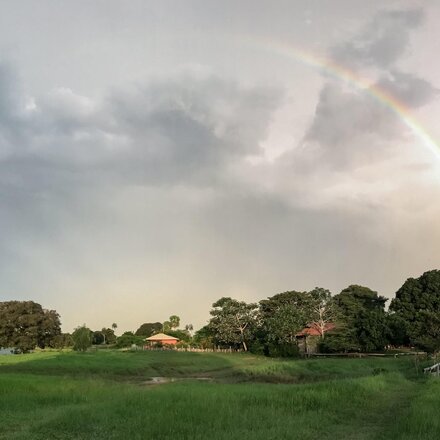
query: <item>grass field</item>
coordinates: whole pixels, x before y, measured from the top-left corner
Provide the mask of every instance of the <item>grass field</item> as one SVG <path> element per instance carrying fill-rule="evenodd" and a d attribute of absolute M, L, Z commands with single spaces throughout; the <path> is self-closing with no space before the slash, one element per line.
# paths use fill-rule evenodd
<path fill-rule="evenodd" d="M 52 352 L 0 357 L 0 439 L 206 439 L 210 440 L 227 439 L 426 439 L 440 439 L 440 380 L 418 375 L 410 359 L 349 359 L 277 360 L 242 354 L 206 354 L 171 352 L 133 352 L 101 351 L 93 353 Z M 174 382 L 155 386 L 144 385 L 149 378 L 159 376 L 176 378 Z"/>

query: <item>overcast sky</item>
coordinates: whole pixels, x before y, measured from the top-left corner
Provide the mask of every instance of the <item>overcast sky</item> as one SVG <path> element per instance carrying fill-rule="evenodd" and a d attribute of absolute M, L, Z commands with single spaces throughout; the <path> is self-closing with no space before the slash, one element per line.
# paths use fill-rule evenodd
<path fill-rule="evenodd" d="M 318 285 L 336 293 L 350 284 L 363 284 L 390 298 L 407 278 L 440 266 L 440 147 L 430 148 L 420 135 L 422 130 L 434 141 L 440 138 L 440 57 L 440 2 L 387 0 L 191 1 L 38 0 L 14 2 L 2 0 L 0 12 L 0 300 L 33 300 L 60 313 L 64 332 L 84 323 L 95 329 L 118 322 L 119 332 L 136 329 L 142 322 L 166 320 L 172 313 L 198 328 L 207 321 L 211 304 L 222 295 L 253 302 L 286 290 L 309 290 Z M 299 52 L 329 60 L 376 85 L 406 106 L 411 118 L 421 129 L 414 132 L 402 118 L 365 89 L 336 77 L 298 56 Z M 277 48 L 293 47 L 283 54 Z"/>

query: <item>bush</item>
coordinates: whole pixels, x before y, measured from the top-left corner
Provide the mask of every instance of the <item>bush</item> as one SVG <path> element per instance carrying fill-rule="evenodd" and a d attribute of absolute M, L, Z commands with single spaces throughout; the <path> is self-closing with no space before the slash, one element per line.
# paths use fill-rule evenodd
<path fill-rule="evenodd" d="M 264 353 L 266 356 L 273 357 L 299 357 L 299 347 L 295 344 L 277 344 L 271 343 L 273 344 L 268 344 L 265 348 Z"/>
<path fill-rule="evenodd" d="M 92 331 L 84 325 L 83 326 L 77 327 L 72 334 L 73 344 L 73 350 L 78 351 L 85 352 L 92 344 Z"/>
<path fill-rule="evenodd" d="M 131 347 L 134 345 L 138 346 L 142 346 L 144 343 L 144 339 L 143 337 L 134 335 L 132 332 L 126 332 L 116 339 L 116 347 L 119 348 L 124 348 Z"/>

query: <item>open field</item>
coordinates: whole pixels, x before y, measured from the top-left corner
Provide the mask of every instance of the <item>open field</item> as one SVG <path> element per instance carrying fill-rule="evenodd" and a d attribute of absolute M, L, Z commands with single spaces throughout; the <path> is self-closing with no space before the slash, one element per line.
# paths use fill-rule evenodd
<path fill-rule="evenodd" d="M 306 439 L 440 439 L 440 419 L 437 414 L 440 403 L 440 380 L 417 375 L 412 359 L 345 359 L 277 360 L 242 354 L 207 354 L 168 352 L 134 352 L 103 351 L 85 354 L 52 352 L 0 357 L 0 439 Z M 175 377 L 176 382 L 152 386 L 144 385 L 150 377 Z"/>

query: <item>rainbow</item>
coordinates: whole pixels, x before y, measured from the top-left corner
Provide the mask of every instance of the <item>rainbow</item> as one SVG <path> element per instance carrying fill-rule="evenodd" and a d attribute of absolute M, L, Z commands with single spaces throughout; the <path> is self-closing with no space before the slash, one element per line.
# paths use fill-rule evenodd
<path fill-rule="evenodd" d="M 256 37 L 245 37 L 242 41 L 250 45 L 267 51 L 289 59 L 293 59 L 296 61 L 318 70 L 340 81 L 347 83 L 352 87 L 370 95 L 375 100 L 393 112 L 410 130 L 432 153 L 440 161 L 440 144 L 436 142 L 423 126 L 419 122 L 415 120 L 411 113 L 411 109 L 403 102 L 378 85 L 373 83 L 368 79 L 340 64 L 326 57 L 319 56 L 309 51 L 304 50 L 291 44 L 286 44 L 280 41 L 268 40 Z"/>

